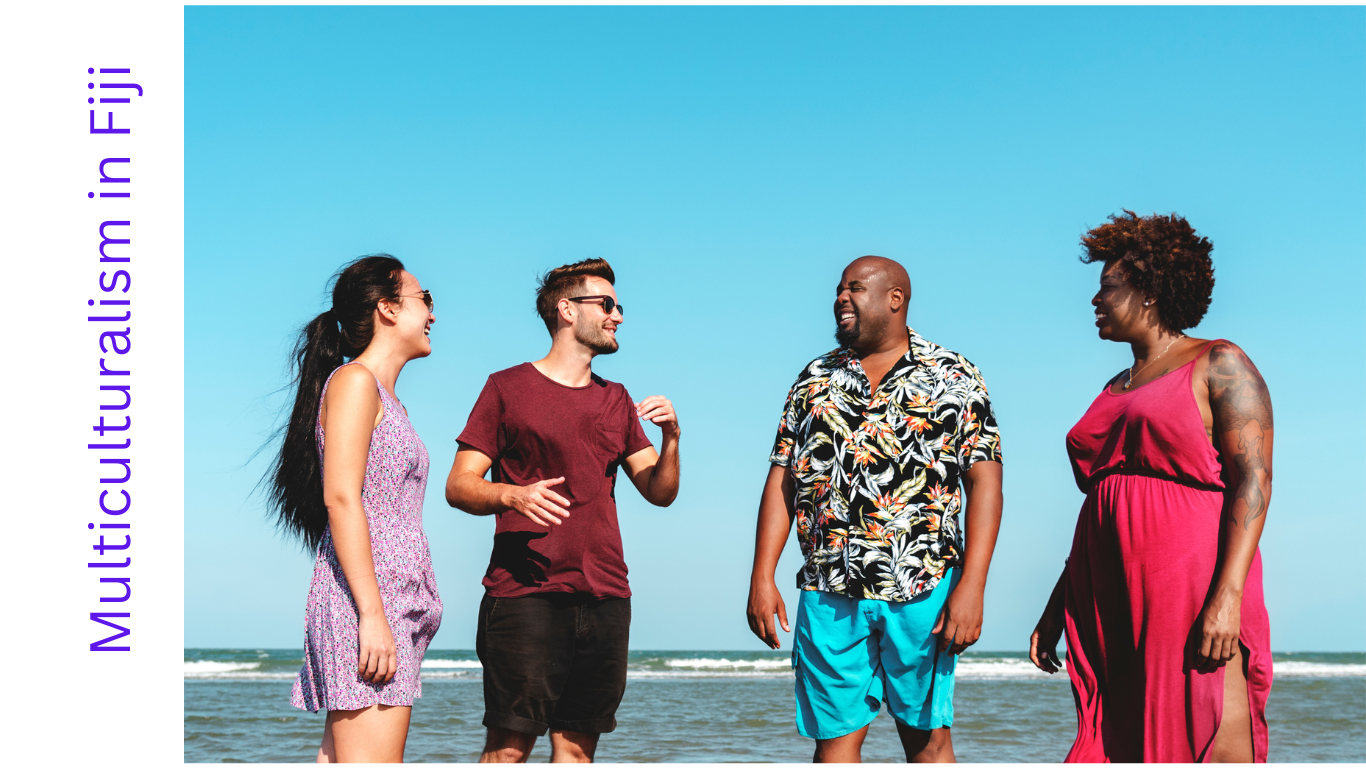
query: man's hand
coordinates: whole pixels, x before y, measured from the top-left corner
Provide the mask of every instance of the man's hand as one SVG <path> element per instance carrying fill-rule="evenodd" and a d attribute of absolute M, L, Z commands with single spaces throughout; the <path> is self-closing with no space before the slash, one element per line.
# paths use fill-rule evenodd
<path fill-rule="evenodd" d="M 519 513 L 541 526 L 558 525 L 562 524 L 561 518 L 567 518 L 571 515 L 568 509 L 569 501 L 548 488 L 564 482 L 563 477 L 539 481 L 527 486 L 503 486 L 502 503 L 509 510 Z"/>
<path fill-rule="evenodd" d="M 524 516 L 541 526 L 560 525 L 563 518 L 569 517 L 569 501 L 549 488 L 565 481 L 563 477 L 549 479 L 522 486 L 489 482 L 483 478 L 492 466 L 492 460 L 479 450 L 462 445 L 455 457 L 446 485 L 446 499 L 450 505 L 473 515 L 492 515 L 512 511 Z"/>
<path fill-rule="evenodd" d="M 625 466 L 631 481 L 645 499 L 656 506 L 667 507 L 676 499 L 680 480 L 679 437 L 680 431 L 676 414 L 672 402 L 662 396 L 651 396 L 634 405 L 639 418 L 651 421 L 661 427 L 663 439 L 659 452 L 648 446 L 625 458 Z"/>
<path fill-rule="evenodd" d="M 939 648 L 954 654 L 958 654 L 979 640 L 983 618 L 983 590 L 960 582 L 949 597 L 932 632 L 940 635 Z"/>
<path fill-rule="evenodd" d="M 785 632 L 791 632 L 786 614 L 784 602 L 775 584 L 770 580 L 765 582 L 759 579 L 752 580 L 747 611 L 747 615 L 750 628 L 762 641 L 775 650 L 782 647 L 777 633 L 774 619 L 775 613 Z"/>
<path fill-rule="evenodd" d="M 680 430 L 675 410 L 671 401 L 664 397 L 656 395 L 647 397 L 635 406 L 638 417 L 660 426 L 665 439 L 677 439 L 680 434 Z"/>

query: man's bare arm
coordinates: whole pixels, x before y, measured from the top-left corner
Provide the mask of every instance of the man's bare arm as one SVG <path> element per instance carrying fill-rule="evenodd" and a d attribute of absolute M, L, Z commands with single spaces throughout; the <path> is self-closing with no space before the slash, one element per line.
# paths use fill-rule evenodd
<path fill-rule="evenodd" d="M 667 507 L 676 499 L 680 481 L 680 465 L 679 440 L 681 433 L 672 403 L 662 396 L 649 396 L 636 406 L 637 416 L 661 426 L 662 438 L 661 453 L 657 453 L 652 446 L 641 450 L 624 459 L 629 478 L 642 496 L 653 505 Z"/>
<path fill-rule="evenodd" d="M 790 631 L 784 603 L 775 582 L 775 571 L 788 537 L 795 514 L 795 483 L 787 467 L 772 465 L 768 474 L 759 507 L 756 535 L 755 552 L 747 610 L 747 617 L 751 630 L 771 648 L 778 649 L 781 645 L 774 619 L 776 613 L 784 631 Z"/>
<path fill-rule="evenodd" d="M 449 505 L 471 514 L 480 516 L 500 513 L 509 510 L 514 511 L 543 526 L 560 525 L 563 518 L 569 518 L 569 501 L 548 488 L 563 482 L 563 477 L 543 480 L 524 487 L 490 482 L 484 477 L 492 465 L 491 457 L 473 448 L 462 447 L 458 450 L 446 483 L 445 496 Z"/>
<path fill-rule="evenodd" d="M 1002 480 L 1002 466 L 999 462 L 982 460 L 975 463 L 963 474 L 963 483 L 966 493 L 966 536 L 962 577 L 947 602 L 934 631 L 941 634 L 940 647 L 954 653 L 960 653 L 979 639 L 983 620 L 984 592 L 1000 524 L 1003 505 Z"/>

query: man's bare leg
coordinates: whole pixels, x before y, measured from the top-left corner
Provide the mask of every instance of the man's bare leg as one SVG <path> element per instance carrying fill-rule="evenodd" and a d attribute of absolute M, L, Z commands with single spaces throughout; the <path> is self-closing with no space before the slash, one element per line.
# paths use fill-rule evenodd
<path fill-rule="evenodd" d="M 485 747 L 479 761 L 481 763 L 522 763 L 527 761 L 537 740 L 536 736 L 501 728 L 491 727 L 487 731 Z"/>
<path fill-rule="evenodd" d="M 813 758 L 813 763 L 861 763 L 861 747 L 867 735 L 868 725 L 859 730 L 837 738 L 821 740 L 817 738 L 815 752 Z"/>
<path fill-rule="evenodd" d="M 551 763 L 592 763 L 600 734 L 553 730 L 550 732 L 552 747 Z"/>
<path fill-rule="evenodd" d="M 953 750 L 950 729 L 946 727 L 930 730 L 922 730 L 909 727 L 898 721 L 897 728 L 908 763 L 955 763 L 956 759 Z"/>
<path fill-rule="evenodd" d="M 1246 653 L 1240 642 L 1235 656 L 1225 664 L 1223 713 L 1220 726 L 1211 748 L 1211 763 L 1252 763 L 1254 755 L 1252 743 L 1251 716 L 1245 672 Z"/>

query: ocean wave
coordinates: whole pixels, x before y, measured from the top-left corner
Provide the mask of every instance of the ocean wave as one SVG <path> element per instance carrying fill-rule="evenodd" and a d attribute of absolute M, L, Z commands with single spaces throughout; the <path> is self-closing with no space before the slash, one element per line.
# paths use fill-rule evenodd
<path fill-rule="evenodd" d="M 651 670 L 647 669 L 635 670 L 628 670 L 627 679 L 697 679 L 701 678 L 720 679 L 780 679 L 791 676 L 791 670 L 789 669 L 774 671 L 728 671 L 706 670 Z"/>
<path fill-rule="evenodd" d="M 1035 667 L 1031 662 L 1017 659 L 992 659 L 960 658 L 956 666 L 955 677 L 986 679 L 1047 679 L 1058 675 L 1051 676 Z M 1065 673 L 1062 678 L 1066 678 Z"/>
<path fill-rule="evenodd" d="M 261 662 L 226 662 L 206 660 L 184 661 L 184 671 L 186 676 L 190 676 L 206 674 L 216 674 L 255 670 L 260 668 Z"/>
<path fill-rule="evenodd" d="M 1287 661 L 1273 662 L 1273 676 L 1278 677 L 1366 677 L 1366 664 L 1346 664 L 1315 662 Z"/>
<path fill-rule="evenodd" d="M 293 672 L 271 672 L 261 671 L 261 662 L 229 662 L 206 660 L 184 661 L 184 679 L 207 680 L 275 680 L 292 679 L 297 675 Z"/>
<path fill-rule="evenodd" d="M 430 669 L 482 669 L 482 664 L 477 660 L 424 659 L 420 667 L 425 670 Z"/>
<path fill-rule="evenodd" d="M 666 666 L 673 668 L 709 669 L 720 670 L 738 670 L 743 668 L 766 669 L 776 670 L 790 668 L 792 663 L 786 658 L 777 659 L 737 660 L 722 658 L 705 658 L 689 659 L 682 659 L 667 659 Z"/>

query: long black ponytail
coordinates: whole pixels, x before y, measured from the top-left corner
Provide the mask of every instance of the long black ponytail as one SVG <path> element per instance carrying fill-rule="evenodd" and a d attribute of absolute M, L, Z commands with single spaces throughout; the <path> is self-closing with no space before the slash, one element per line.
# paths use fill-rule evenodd
<path fill-rule="evenodd" d="M 279 453 L 268 472 L 268 506 L 280 529 L 298 538 L 311 550 L 317 550 L 329 518 L 323 500 L 322 473 L 316 431 L 324 383 L 337 367 L 361 354 L 373 339 L 373 312 L 379 300 L 400 301 L 403 263 L 384 253 L 352 260 L 333 276 L 332 307 L 309 322 L 300 333 L 291 355 L 292 371 L 298 387 Z"/>

